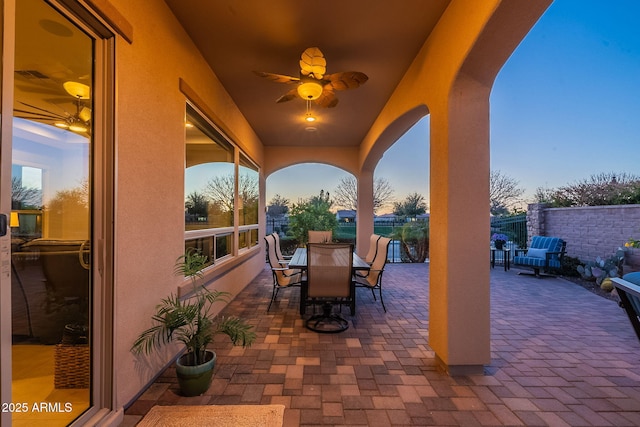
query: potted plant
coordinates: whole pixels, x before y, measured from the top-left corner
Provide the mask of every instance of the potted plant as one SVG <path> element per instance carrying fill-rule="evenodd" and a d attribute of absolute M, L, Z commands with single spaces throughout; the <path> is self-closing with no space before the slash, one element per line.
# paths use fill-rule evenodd
<path fill-rule="evenodd" d="M 217 334 L 228 335 L 234 345 L 250 346 L 256 338 L 253 327 L 237 317 L 224 317 L 210 314 L 214 303 L 228 301 L 229 293 L 208 289 L 197 281 L 203 277 L 202 269 L 206 266 L 207 257 L 190 248 L 177 259 L 174 270 L 176 274 L 190 278 L 193 286 L 192 294 L 184 299 L 172 294 L 160 301 L 152 318 L 155 324 L 141 333 L 132 346 L 132 351 L 137 354 L 144 353 L 148 354 L 165 344 L 176 340 L 185 344 L 186 350 L 176 361 L 176 369 L 181 392 L 184 396 L 196 396 L 206 391 L 210 386 L 216 359 L 216 353 L 206 348 Z"/>
<path fill-rule="evenodd" d="M 501 250 L 506 243 L 508 239 L 508 236 L 504 234 L 500 233 L 494 233 L 491 238 L 491 240 L 493 240 L 495 248 L 499 250 Z"/>

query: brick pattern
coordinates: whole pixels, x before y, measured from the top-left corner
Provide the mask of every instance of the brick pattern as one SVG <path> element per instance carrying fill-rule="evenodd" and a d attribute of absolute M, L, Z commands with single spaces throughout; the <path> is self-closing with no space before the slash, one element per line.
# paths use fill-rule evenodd
<path fill-rule="evenodd" d="M 384 289 L 387 314 L 366 289 L 358 289 L 357 315 L 351 318 L 346 307 L 342 314 L 351 321 L 350 328 L 344 333 L 324 335 L 306 330 L 298 313 L 298 296 L 296 290 L 282 293 L 270 311 L 266 312 L 271 290 L 270 272 L 266 270 L 232 301 L 223 313 L 244 316 L 256 327 L 259 340 L 249 349 L 233 347 L 222 338 L 215 344 L 218 360 L 211 388 L 202 396 L 188 398 L 179 396 L 173 368 L 169 368 L 125 412 L 124 427 L 134 426 L 153 405 L 226 404 L 285 404 L 285 426 L 400 426 L 640 426 L 640 345 L 622 309 L 614 302 L 597 296 L 576 285 L 558 278 L 541 280 L 498 269 L 491 270 L 492 361 L 481 376 L 450 377 L 436 369 L 434 354 L 428 344 L 429 308 L 428 264 L 391 264 L 386 267 Z"/>
<path fill-rule="evenodd" d="M 567 241 L 567 255 L 578 258 L 584 261 L 593 260 L 599 256 L 603 258 L 611 256 L 630 238 L 640 239 L 640 205 L 596 206 L 564 208 L 547 208 L 542 204 L 532 204 L 528 206 L 527 221 L 528 237 L 536 235 L 555 236 L 560 237 Z"/>

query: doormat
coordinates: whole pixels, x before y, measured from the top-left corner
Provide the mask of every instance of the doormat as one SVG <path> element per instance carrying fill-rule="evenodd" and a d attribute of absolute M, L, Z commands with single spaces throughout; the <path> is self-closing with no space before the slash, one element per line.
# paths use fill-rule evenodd
<path fill-rule="evenodd" d="M 199 405 L 195 406 L 183 405 L 181 406 L 154 406 L 136 426 L 139 427 L 215 426 L 220 427 L 283 427 L 284 405 Z"/>

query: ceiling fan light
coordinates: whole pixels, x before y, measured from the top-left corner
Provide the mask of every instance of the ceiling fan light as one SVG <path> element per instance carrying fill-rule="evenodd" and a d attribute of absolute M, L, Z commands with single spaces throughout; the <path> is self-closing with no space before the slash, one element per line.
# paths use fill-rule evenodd
<path fill-rule="evenodd" d="M 312 115 L 310 114 L 312 113 L 307 113 L 306 118 L 305 116 L 305 121 L 309 122 L 313 122 L 317 119 Z"/>
<path fill-rule="evenodd" d="M 297 89 L 298 93 L 303 99 L 308 100 L 314 100 L 319 98 L 322 93 L 323 89 L 322 84 L 315 82 L 305 82 L 300 84 Z"/>
<path fill-rule="evenodd" d="M 63 84 L 64 89 L 72 96 L 78 99 L 90 99 L 90 87 L 84 84 L 78 82 L 68 81 Z"/>
<path fill-rule="evenodd" d="M 85 126 L 77 124 L 73 124 L 69 126 L 69 130 L 73 132 L 81 133 L 87 131 L 87 129 Z"/>
<path fill-rule="evenodd" d="M 64 122 L 56 122 L 53 124 L 57 127 L 65 129 L 69 128 L 69 127 L 68 123 Z"/>

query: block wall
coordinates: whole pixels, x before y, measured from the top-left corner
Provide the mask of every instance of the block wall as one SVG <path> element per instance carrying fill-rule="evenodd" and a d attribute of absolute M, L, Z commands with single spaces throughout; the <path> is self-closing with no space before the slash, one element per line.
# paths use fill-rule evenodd
<path fill-rule="evenodd" d="M 543 204 L 531 204 L 528 208 L 527 218 L 528 236 L 541 235 L 562 237 L 567 243 L 567 255 L 578 258 L 584 261 L 592 260 L 599 256 L 604 258 L 610 256 L 630 238 L 640 239 L 640 205 L 593 206 L 589 207 L 549 208 Z"/>

